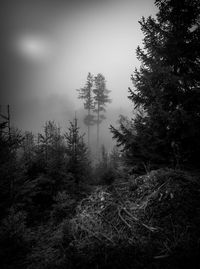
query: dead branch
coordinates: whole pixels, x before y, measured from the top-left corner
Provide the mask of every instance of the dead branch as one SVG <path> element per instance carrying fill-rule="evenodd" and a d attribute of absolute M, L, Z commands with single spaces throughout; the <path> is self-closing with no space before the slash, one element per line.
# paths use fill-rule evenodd
<path fill-rule="evenodd" d="M 169 255 L 167 254 L 164 255 L 154 256 L 154 259 L 161 259 L 169 257 Z"/>
<path fill-rule="evenodd" d="M 158 228 L 151 227 L 143 223 L 137 218 L 131 214 L 131 213 L 126 210 L 126 208 L 122 208 L 123 211 L 135 221 L 142 225 L 144 227 L 152 232 L 154 232 L 158 231 Z"/>
<path fill-rule="evenodd" d="M 122 217 L 119 207 L 118 209 L 118 214 L 120 218 L 123 222 L 123 224 L 124 222 L 126 226 L 130 229 L 131 229 L 131 225 L 127 223 L 127 221 Z"/>

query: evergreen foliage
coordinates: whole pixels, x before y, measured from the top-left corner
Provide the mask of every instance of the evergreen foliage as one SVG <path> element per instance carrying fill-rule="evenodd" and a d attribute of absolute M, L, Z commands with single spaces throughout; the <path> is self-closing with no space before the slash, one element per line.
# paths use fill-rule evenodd
<path fill-rule="evenodd" d="M 84 118 L 84 122 L 88 128 L 88 147 L 90 144 L 90 126 L 93 125 L 94 125 L 94 115 L 91 114 L 91 112 L 94 108 L 93 90 L 93 86 L 94 80 L 93 76 L 89 71 L 87 78 L 87 79 L 85 87 L 78 89 L 79 95 L 78 99 L 83 99 L 84 101 L 84 107 L 87 111 L 88 113 L 86 117 Z"/>
<path fill-rule="evenodd" d="M 22 141 L 22 137 L 20 131 L 16 129 L 12 129 L 10 133 L 7 132 L 5 125 L 1 125 L 0 128 L 0 219 L 5 216 L 6 212 L 9 208 L 15 201 L 16 196 L 18 189 L 18 185 L 21 180 L 21 175 L 22 177 L 23 170 L 20 164 L 17 159 L 17 151 L 19 148 Z"/>
<path fill-rule="evenodd" d="M 88 150 L 83 140 L 84 134 L 80 134 L 78 125 L 77 124 L 77 119 L 75 118 L 73 122 L 70 122 L 70 127 L 68 128 L 68 132 L 65 133 L 64 136 L 66 140 L 67 144 L 66 145 L 66 152 L 68 157 L 67 160 L 67 172 L 69 172 L 73 175 L 76 182 L 76 183 L 80 183 L 81 179 L 88 171 L 89 162 L 88 157 Z"/>
<path fill-rule="evenodd" d="M 131 78 L 135 89 L 129 89 L 129 98 L 133 102 L 135 107 L 144 110 L 144 113 L 139 113 L 133 121 L 133 128 L 127 129 L 122 123 L 119 131 L 112 127 L 111 128 L 115 138 L 122 143 L 129 152 L 131 161 L 150 163 L 156 167 L 166 165 L 170 165 L 175 167 L 186 166 L 198 166 L 198 157 L 200 153 L 200 79 L 199 75 L 200 67 L 200 27 L 199 23 L 200 7 L 200 1 L 191 1 L 157 0 L 155 3 L 159 10 L 156 19 L 150 17 L 146 19 L 144 17 L 140 22 L 141 28 L 144 35 L 143 43 L 145 48 L 138 47 L 136 53 L 138 58 L 141 62 L 141 68 L 135 70 L 134 74 Z"/>
<path fill-rule="evenodd" d="M 95 106 L 94 111 L 97 115 L 97 119 L 96 121 L 99 125 L 105 117 L 101 112 L 105 112 L 106 110 L 105 108 L 106 104 L 111 102 L 111 99 L 109 99 L 109 95 L 110 91 L 106 88 L 106 82 L 105 78 L 102 74 L 98 73 L 94 80 L 95 82 L 95 88 L 93 89 L 94 97 L 94 102 Z"/>
<path fill-rule="evenodd" d="M 109 95 L 110 91 L 106 88 L 106 81 L 104 76 L 100 73 L 95 77 L 94 81 L 95 83 L 95 88 L 93 89 L 94 97 L 94 102 L 95 106 L 94 111 L 96 113 L 97 117 L 96 116 L 97 132 L 97 156 L 99 153 L 99 126 L 101 122 L 105 119 L 105 115 L 101 113 L 106 111 L 105 107 L 107 103 L 111 103 L 111 99 L 109 99 Z"/>

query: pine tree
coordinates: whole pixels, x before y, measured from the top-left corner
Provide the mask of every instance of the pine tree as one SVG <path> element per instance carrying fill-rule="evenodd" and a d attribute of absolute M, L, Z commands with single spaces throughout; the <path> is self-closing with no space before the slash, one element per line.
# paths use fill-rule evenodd
<path fill-rule="evenodd" d="M 99 72 L 95 78 L 95 88 L 93 89 L 94 97 L 94 102 L 95 106 L 94 111 L 96 113 L 97 117 L 96 121 L 97 125 L 97 156 L 99 153 L 99 127 L 101 122 L 105 119 L 105 115 L 101 113 L 106 111 L 105 108 L 106 104 L 111 102 L 111 100 L 108 95 L 110 91 L 106 88 L 106 82 L 105 77 L 101 74 Z"/>
<path fill-rule="evenodd" d="M 119 147 L 118 147 L 115 145 L 112 150 L 110 154 L 110 164 L 112 168 L 116 170 L 120 167 L 121 163 L 121 155 L 122 155 L 120 150 Z"/>
<path fill-rule="evenodd" d="M 82 177 L 86 175 L 86 172 L 89 166 L 88 155 L 88 150 L 83 140 L 84 134 L 80 134 L 78 125 L 77 124 L 77 119 L 75 118 L 73 122 L 70 122 L 70 127 L 68 128 L 68 132 L 65 133 L 64 136 L 66 140 L 66 152 L 68 157 L 67 168 L 67 172 L 71 173 L 74 177 L 76 183 L 79 183 Z"/>
<path fill-rule="evenodd" d="M 17 129 L 12 128 L 11 127 L 9 131 L 6 124 L 0 124 L 0 220 L 6 212 L 6 210 L 14 204 L 16 194 L 17 186 L 21 180 L 22 170 L 19 162 L 18 161 L 17 155 L 20 145 L 22 141 L 22 137 L 21 132 Z"/>
<path fill-rule="evenodd" d="M 79 98 L 84 100 L 84 107 L 87 111 L 88 114 L 87 115 L 84 119 L 84 122 L 85 124 L 88 128 L 88 147 L 90 147 L 90 125 L 91 127 L 94 123 L 94 115 L 91 114 L 91 110 L 94 109 L 94 102 L 92 94 L 93 82 L 94 81 L 93 77 L 91 73 L 88 73 L 87 79 L 85 87 L 78 89 L 79 95 L 78 99 Z"/>
<path fill-rule="evenodd" d="M 64 179 L 65 175 L 65 150 L 64 139 L 61 133 L 60 127 L 53 121 L 49 121 L 45 123 L 45 124 L 43 133 L 38 135 L 38 144 L 34 148 L 34 152 L 31 153 L 34 155 L 33 161 L 27 165 L 27 174 L 31 180 L 36 180 L 38 186 L 41 186 L 41 191 L 47 192 L 49 196 L 53 195 L 63 184 Z"/>
<path fill-rule="evenodd" d="M 35 147 L 36 149 L 34 138 L 34 134 L 32 132 L 26 131 L 25 132 L 23 136 L 22 146 L 23 152 L 22 161 L 24 164 L 30 166 L 33 161 L 35 153 Z"/>
<path fill-rule="evenodd" d="M 111 130 L 116 138 L 124 143 L 131 154 L 132 162 L 136 156 L 138 160 L 152 163 L 159 166 L 164 165 L 173 165 L 177 167 L 181 165 L 197 165 L 197 157 L 200 153 L 200 142 L 199 138 L 200 134 L 200 67 L 200 2 L 197 0 L 192 1 L 186 0 L 156 0 L 155 3 L 159 10 L 156 19 L 150 17 L 146 19 L 142 18 L 140 22 L 144 37 L 143 43 L 145 48 L 138 47 L 136 53 L 138 58 L 141 62 L 141 66 L 139 70 L 135 70 L 132 80 L 134 86 L 133 90 L 129 89 L 130 96 L 129 97 L 136 107 L 144 109 L 143 115 L 138 114 L 134 121 L 133 134 L 129 134 L 125 138 L 125 132 L 111 128 Z"/>
<path fill-rule="evenodd" d="M 101 160 L 103 169 L 106 170 L 108 167 L 109 157 L 108 159 L 108 154 L 104 145 L 102 145 L 101 150 L 101 156 L 102 154 Z"/>
<path fill-rule="evenodd" d="M 43 156 L 45 160 L 46 164 L 52 157 L 55 157 L 55 154 L 58 158 L 60 155 L 60 151 L 63 146 L 63 136 L 62 138 L 60 127 L 58 127 L 54 121 L 47 121 L 45 124 L 43 134 L 39 134 L 38 139 L 38 145 L 41 151 L 42 153 L 43 151 Z"/>

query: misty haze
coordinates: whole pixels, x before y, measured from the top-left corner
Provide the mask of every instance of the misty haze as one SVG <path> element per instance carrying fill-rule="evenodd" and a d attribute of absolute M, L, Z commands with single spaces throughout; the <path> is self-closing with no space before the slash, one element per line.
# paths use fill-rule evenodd
<path fill-rule="evenodd" d="M 0 267 L 4 269 L 99 268 L 163 268 L 200 268 L 200 168 L 199 164 L 200 144 L 200 0 L 17 0 L 2 0 L 0 6 L 0 70 L 1 76 L 0 111 Z"/>

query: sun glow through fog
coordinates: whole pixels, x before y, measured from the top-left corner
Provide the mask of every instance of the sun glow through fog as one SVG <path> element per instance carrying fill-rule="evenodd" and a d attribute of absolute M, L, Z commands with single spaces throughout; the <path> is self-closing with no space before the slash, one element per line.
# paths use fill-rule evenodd
<path fill-rule="evenodd" d="M 16 46 L 19 53 L 29 59 L 34 60 L 42 60 L 48 57 L 50 53 L 50 47 L 46 39 L 45 41 L 42 37 L 31 35 L 26 35 L 18 37 Z"/>

